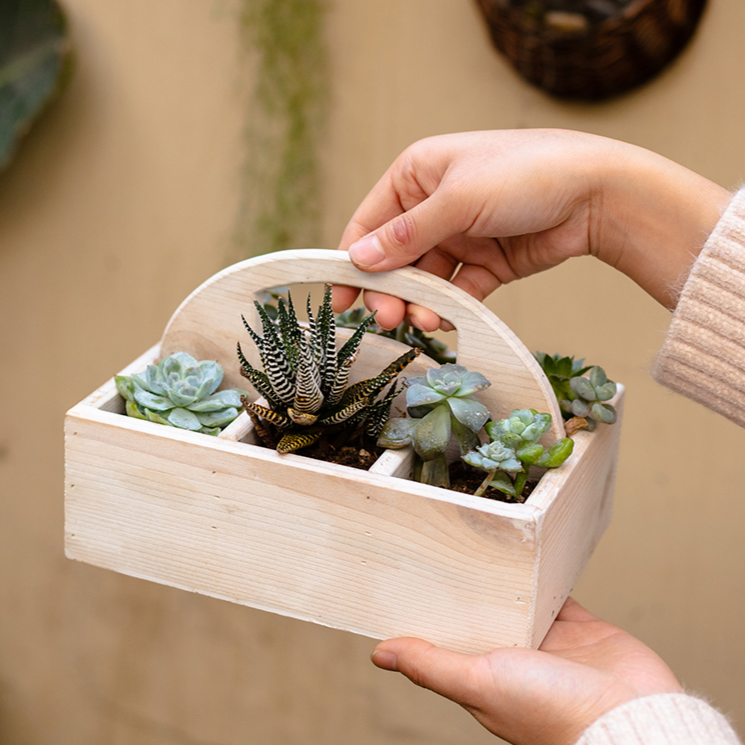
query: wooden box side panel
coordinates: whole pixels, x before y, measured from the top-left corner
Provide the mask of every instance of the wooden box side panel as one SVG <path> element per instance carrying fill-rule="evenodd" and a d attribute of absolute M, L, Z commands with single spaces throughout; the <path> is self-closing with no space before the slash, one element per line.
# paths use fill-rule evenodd
<path fill-rule="evenodd" d="M 612 402 L 618 411 L 618 421 L 613 425 L 600 425 L 596 431 L 578 433 L 575 437 L 575 452 L 562 469 L 546 474 L 544 488 L 556 491 L 545 511 L 539 531 L 539 549 L 536 594 L 536 613 L 533 624 L 532 647 L 539 646 L 568 595 L 583 570 L 610 521 L 623 407 L 624 388 L 619 385 L 619 392 Z"/>
<path fill-rule="evenodd" d="M 281 456 L 260 448 L 155 425 L 80 406 L 68 415 L 66 426 L 66 550 L 69 557 L 142 578 L 377 638 L 411 634 L 460 651 L 478 653 L 499 646 L 528 646 L 536 551 L 536 511 L 526 506 L 488 506 L 484 511 L 467 506 L 468 499 L 442 500 L 422 496 L 427 487 L 292 456 Z"/>

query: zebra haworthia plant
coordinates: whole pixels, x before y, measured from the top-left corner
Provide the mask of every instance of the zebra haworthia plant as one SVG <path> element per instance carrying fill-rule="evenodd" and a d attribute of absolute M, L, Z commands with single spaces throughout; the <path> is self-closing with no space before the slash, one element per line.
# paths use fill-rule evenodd
<path fill-rule="evenodd" d="M 349 339 L 337 350 L 335 321 L 331 306 L 331 287 L 327 284 L 322 304 L 314 317 L 309 296 L 307 303 L 308 329 L 304 328 L 298 320 L 291 296 L 278 298 L 274 320 L 261 303 L 255 303 L 262 328 L 261 335 L 243 319 L 245 327 L 258 350 L 263 370 L 253 367 L 244 354 L 239 342 L 237 349 L 242 374 L 265 400 L 266 405 L 250 401 L 245 395 L 241 401 L 255 423 L 259 436 L 282 453 L 289 453 L 312 445 L 326 432 L 362 427 L 370 437 L 376 438 L 388 418 L 392 401 L 399 391 L 396 386 L 398 374 L 415 359 L 421 350 L 411 349 L 392 362 L 377 376 L 348 385 L 351 368 L 357 358 L 366 329 L 374 320 L 374 312 L 364 318 Z"/>

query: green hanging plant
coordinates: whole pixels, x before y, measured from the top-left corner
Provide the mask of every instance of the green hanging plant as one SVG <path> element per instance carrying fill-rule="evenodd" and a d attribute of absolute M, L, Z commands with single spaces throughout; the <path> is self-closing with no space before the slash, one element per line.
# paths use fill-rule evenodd
<path fill-rule="evenodd" d="M 241 204 L 235 241 L 250 255 L 318 243 L 320 209 L 320 176 L 318 143 L 325 121 L 328 100 L 327 53 L 323 37 L 324 4 L 319 0 L 242 0 L 241 29 L 245 48 L 258 56 L 245 136 L 247 152 L 243 171 Z"/>
<path fill-rule="evenodd" d="M 11 160 L 21 139 L 52 97 L 56 94 L 69 69 L 70 45 L 65 18 L 59 6 L 52 0 L 0 0 L 0 169 L 4 168 Z"/>

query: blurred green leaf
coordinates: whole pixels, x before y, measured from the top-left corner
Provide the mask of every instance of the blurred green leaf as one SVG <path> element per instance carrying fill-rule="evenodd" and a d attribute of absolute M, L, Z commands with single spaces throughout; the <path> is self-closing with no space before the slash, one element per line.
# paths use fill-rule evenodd
<path fill-rule="evenodd" d="M 0 170 L 7 165 L 15 152 L 18 142 L 57 91 L 69 67 L 70 47 L 66 21 L 61 9 L 53 0 L 0 0 Z"/>

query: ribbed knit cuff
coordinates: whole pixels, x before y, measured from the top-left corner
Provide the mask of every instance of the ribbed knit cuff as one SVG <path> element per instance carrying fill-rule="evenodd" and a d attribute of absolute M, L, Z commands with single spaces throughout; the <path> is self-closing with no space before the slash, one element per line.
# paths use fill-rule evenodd
<path fill-rule="evenodd" d="M 660 383 L 727 417 L 741 426 L 745 426 L 745 287 L 745 189 L 741 189 L 733 198 L 699 255 L 684 286 L 666 338 L 653 370 L 653 376 Z"/>
<path fill-rule="evenodd" d="M 658 694 L 631 701 L 612 710 L 591 725 L 583 734 L 576 745 L 741 745 L 740 741 L 723 715 L 701 700 L 684 694 Z"/>

